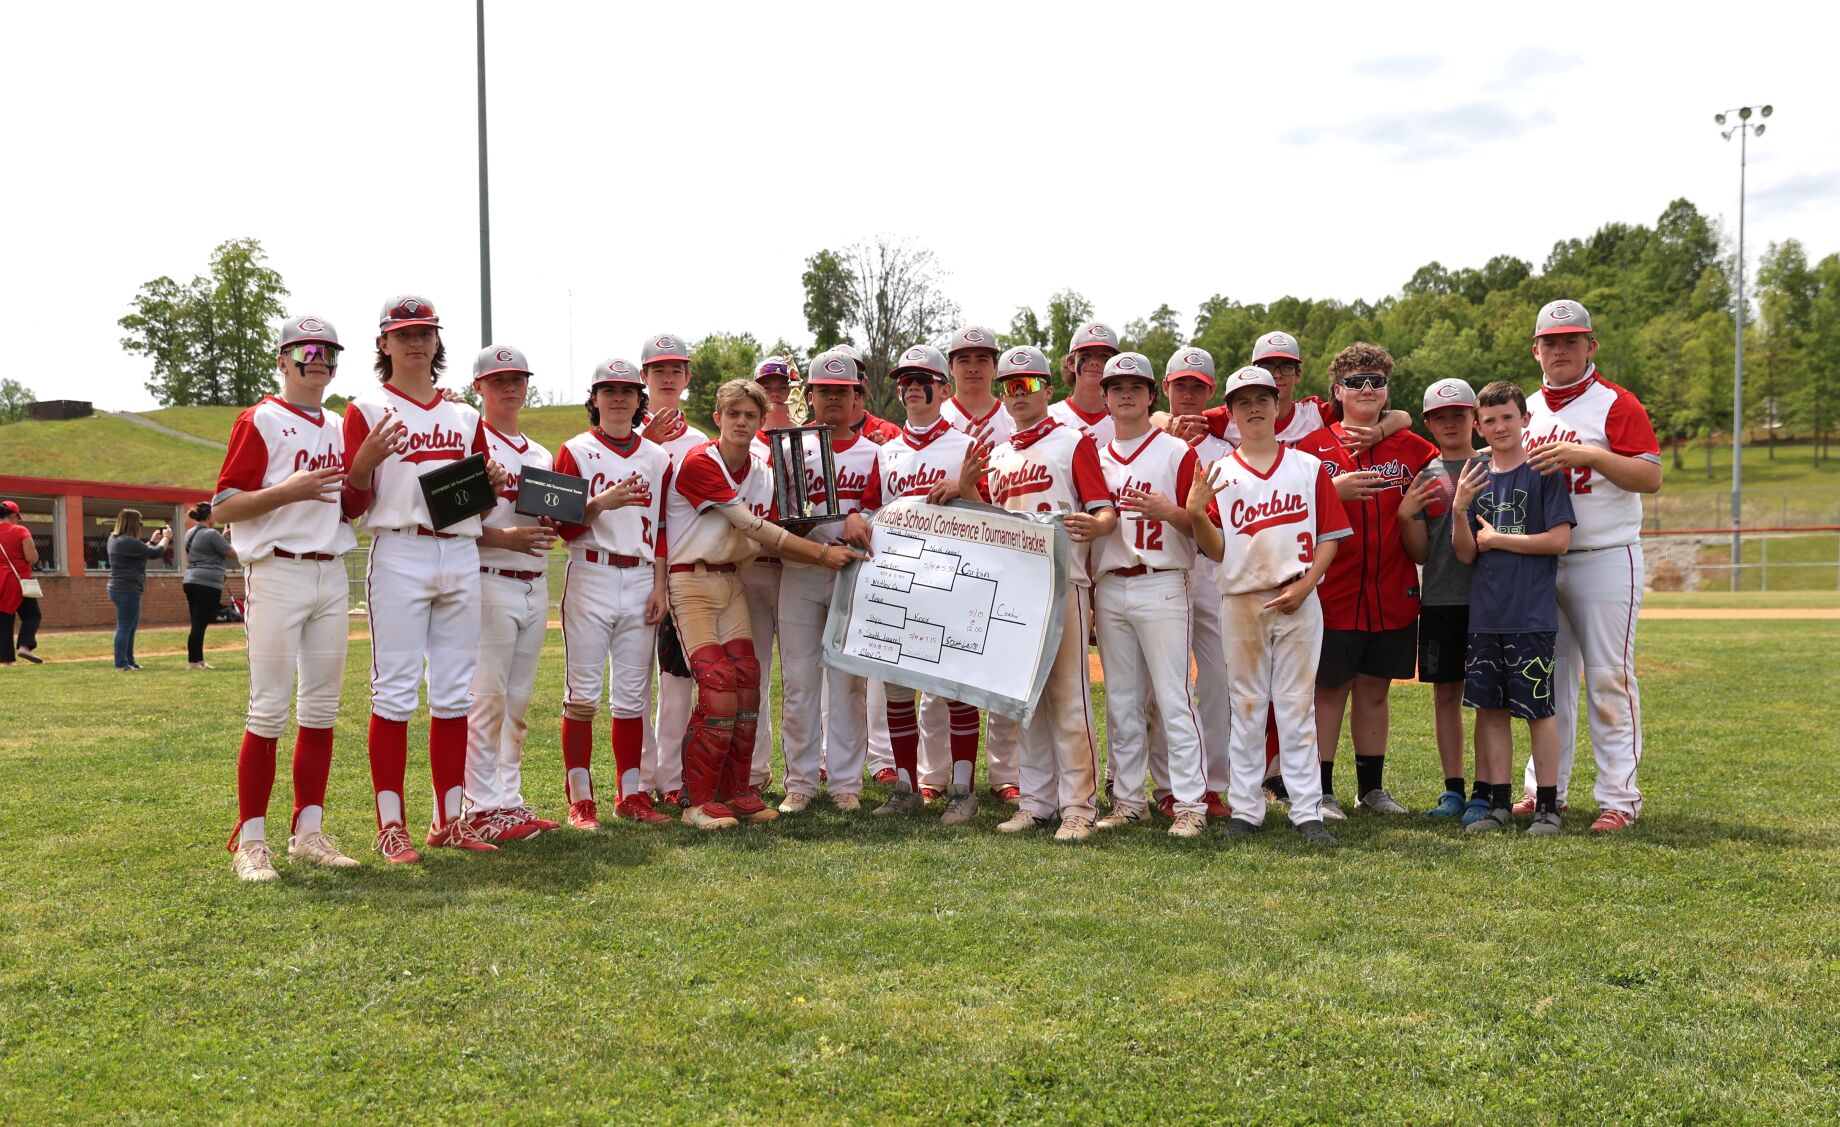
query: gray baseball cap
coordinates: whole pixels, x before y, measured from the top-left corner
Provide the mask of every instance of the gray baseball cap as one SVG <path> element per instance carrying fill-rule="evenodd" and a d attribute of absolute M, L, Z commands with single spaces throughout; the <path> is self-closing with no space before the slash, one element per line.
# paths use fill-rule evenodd
<path fill-rule="evenodd" d="M 1101 386 L 1113 381 L 1124 379 L 1134 379 L 1145 381 L 1155 388 L 1155 373 L 1153 365 L 1144 354 L 1133 352 L 1121 352 L 1108 359 L 1100 379 Z"/>
<path fill-rule="evenodd" d="M 1169 359 L 1165 368 L 1165 382 L 1180 377 L 1195 377 L 1203 380 L 1211 387 L 1217 383 L 1215 365 L 1212 355 L 1206 350 L 1193 345 L 1178 349 Z"/>
<path fill-rule="evenodd" d="M 806 382 L 808 386 L 839 385 L 856 386 L 860 384 L 857 363 L 852 357 L 837 347 L 815 356 L 808 367 Z"/>
<path fill-rule="evenodd" d="M 1039 348 L 1032 346 L 1019 346 L 1008 350 L 1000 356 L 996 380 L 1014 376 L 1031 375 L 1051 378 L 1053 373 L 1045 353 Z"/>
<path fill-rule="evenodd" d="M 642 368 L 655 362 L 673 360 L 689 362 L 689 351 L 680 337 L 666 333 L 649 338 L 642 348 L 640 363 Z"/>
<path fill-rule="evenodd" d="M 1570 299 L 1559 299 L 1547 304 L 1539 311 L 1534 332 L 1535 337 L 1568 333 L 1593 332 L 1590 315 L 1583 305 Z"/>
<path fill-rule="evenodd" d="M 858 378 L 866 378 L 866 362 L 860 351 L 848 344 L 839 344 L 826 351 L 836 353 L 848 359 L 854 363 Z"/>
<path fill-rule="evenodd" d="M 1107 348 L 1115 352 L 1120 351 L 1118 334 L 1109 326 L 1097 321 L 1092 321 L 1080 326 L 1073 336 L 1070 347 L 1070 353 L 1076 353 L 1087 348 Z"/>
<path fill-rule="evenodd" d="M 405 294 L 393 298 L 386 302 L 380 316 L 380 330 L 385 333 L 407 327 L 424 325 L 439 328 L 440 322 L 434 306 L 424 298 L 414 294 Z"/>
<path fill-rule="evenodd" d="M 1000 353 L 996 334 L 986 326 L 968 325 L 959 328 L 952 334 L 945 353 L 947 359 L 957 352 L 968 350 L 985 350 L 995 354 Z"/>
<path fill-rule="evenodd" d="M 1451 407 L 1475 407 L 1477 402 L 1475 391 L 1465 381 L 1455 378 L 1447 378 L 1435 382 L 1426 388 L 1423 398 L 1422 411 L 1427 414 L 1436 409 Z"/>
<path fill-rule="evenodd" d="M 478 353 L 473 366 L 472 378 L 476 381 L 487 376 L 503 372 L 516 372 L 529 374 L 531 370 L 524 353 L 513 346 L 489 345 Z"/>
<path fill-rule="evenodd" d="M 948 379 L 949 368 L 946 357 L 937 349 L 929 345 L 920 344 L 910 347 L 903 352 L 889 373 L 891 377 L 899 376 L 903 371 L 922 371 L 930 373 L 941 381 Z M 985 347 L 975 343 L 966 347 Z"/>
<path fill-rule="evenodd" d="M 602 362 L 596 367 L 590 381 L 590 391 L 602 384 L 626 384 L 643 387 L 645 382 L 640 371 L 627 360 L 620 358 L 612 358 Z"/>
<path fill-rule="evenodd" d="M 1281 331 L 1273 331 L 1262 334 L 1255 342 L 1250 362 L 1254 364 L 1266 359 L 1288 359 L 1301 363 L 1302 358 L 1299 344 L 1294 336 Z"/>
<path fill-rule="evenodd" d="M 1253 365 L 1248 365 L 1233 372 L 1225 381 L 1225 401 L 1229 403 L 1236 392 L 1248 388 L 1259 387 L 1270 389 L 1275 395 L 1278 389 L 1273 376 L 1263 369 Z"/>
<path fill-rule="evenodd" d="M 310 316 L 302 316 L 290 320 L 282 326 L 278 351 L 284 351 L 298 344 L 311 343 L 323 343 L 342 350 L 334 327 L 324 319 Z"/>

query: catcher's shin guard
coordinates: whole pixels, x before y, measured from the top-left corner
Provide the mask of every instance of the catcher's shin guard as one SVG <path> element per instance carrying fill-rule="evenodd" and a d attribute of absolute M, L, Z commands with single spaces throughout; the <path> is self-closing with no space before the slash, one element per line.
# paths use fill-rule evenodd
<path fill-rule="evenodd" d="M 737 703 L 735 667 L 719 645 L 710 644 L 699 648 L 690 658 L 697 689 L 696 699 L 684 740 L 684 779 L 689 806 L 700 807 L 716 799 L 734 732 Z"/>
<path fill-rule="evenodd" d="M 760 681 L 761 670 L 750 640 L 738 639 L 725 644 L 724 653 L 734 671 L 736 708 L 732 740 L 725 760 L 717 797 L 725 800 L 750 792 L 750 780 L 753 752 L 756 739 L 761 694 Z"/>

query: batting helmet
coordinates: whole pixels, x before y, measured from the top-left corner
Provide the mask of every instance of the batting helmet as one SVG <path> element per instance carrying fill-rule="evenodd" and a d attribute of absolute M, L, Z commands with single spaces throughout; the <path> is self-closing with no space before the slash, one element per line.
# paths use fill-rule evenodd
<path fill-rule="evenodd" d="M 440 324 L 434 305 L 418 295 L 399 295 L 386 302 L 380 316 L 380 330 L 386 333 L 408 327 L 425 325 L 438 328 Z"/>

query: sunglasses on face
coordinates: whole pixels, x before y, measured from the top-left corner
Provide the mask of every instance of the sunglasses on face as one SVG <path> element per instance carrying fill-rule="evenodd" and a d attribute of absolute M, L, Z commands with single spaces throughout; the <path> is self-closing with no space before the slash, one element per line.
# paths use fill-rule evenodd
<path fill-rule="evenodd" d="M 936 381 L 936 377 L 925 373 L 914 373 L 912 374 L 902 374 L 896 378 L 897 386 L 904 389 L 911 385 L 921 385 L 930 384 Z"/>
<path fill-rule="evenodd" d="M 1049 385 L 1049 377 L 1037 375 L 1027 375 L 1023 376 L 1013 376 L 999 382 L 996 393 L 1003 398 L 1014 398 L 1029 395 L 1047 389 Z"/>
<path fill-rule="evenodd" d="M 328 369 L 336 369 L 340 350 L 328 345 L 315 343 L 295 346 L 289 350 L 288 354 L 295 363 L 303 366 L 316 362 L 324 363 Z"/>
<path fill-rule="evenodd" d="M 1263 361 L 1255 365 L 1272 374 L 1293 375 L 1301 374 L 1301 364 L 1293 361 L 1283 362 Z"/>
<path fill-rule="evenodd" d="M 1384 390 L 1388 385 L 1388 377 L 1375 373 L 1357 373 L 1340 379 L 1340 385 L 1347 390 L 1358 390 L 1367 389 Z"/>

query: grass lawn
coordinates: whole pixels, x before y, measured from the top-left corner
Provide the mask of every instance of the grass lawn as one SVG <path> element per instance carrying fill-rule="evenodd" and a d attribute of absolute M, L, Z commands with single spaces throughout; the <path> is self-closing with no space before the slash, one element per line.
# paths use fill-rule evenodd
<path fill-rule="evenodd" d="M 27 420 L 0 426 L 0 461 L 11 474 L 55 478 L 131 482 L 139 484 L 199 488 L 211 488 L 223 462 L 223 452 L 105 414 L 80 419 L 48 421 Z"/>
<path fill-rule="evenodd" d="M 1739 579 L 1741 591 L 1761 591 L 1766 578 L 1771 592 L 1782 591 L 1840 592 L 1840 533 L 1829 532 L 1807 535 L 1748 536 L 1741 540 L 1741 559 L 1748 565 L 1768 564 L 1767 578 L 1762 567 L 1741 568 Z M 1704 586 L 1729 587 L 1730 540 L 1702 544 L 1699 554 L 1700 581 Z"/>
<path fill-rule="evenodd" d="M 1347 822 L 1339 851 L 1307 852 L 1280 823 L 1246 843 L 1172 841 L 1157 824 L 1077 847 L 997 836 L 992 806 L 963 833 L 924 817 L 882 822 L 820 806 L 802 818 L 715 836 L 614 824 L 597 836 L 558 832 L 486 857 L 441 852 L 419 867 L 393 871 L 364 849 L 371 831 L 363 747 L 367 646 L 353 643 L 327 827 L 368 863 L 355 872 L 285 870 L 273 886 L 235 883 L 226 856 L 246 666 L 240 651 L 213 656 L 217 673 L 187 673 L 178 657 L 123 675 L 98 662 L 0 670 L 12 719 L 0 734 L 0 1100 L 9 1121 L 311 1122 L 450 1121 L 480 1114 L 507 1121 L 1187 1121 L 1832 1122 L 1840 1112 L 1840 924 L 1834 788 L 1840 623 L 1648 622 L 1641 629 L 1649 807 L 1638 827 L 1614 839 L 1592 838 L 1588 766 L 1563 838 L 1474 840 L 1419 817 Z M 1391 786 L 1417 809 L 1440 789 L 1424 690 L 1397 690 Z M 562 674 L 554 634 L 537 689 L 526 789 L 541 809 L 561 805 L 555 718 Z M 411 820 L 426 816 L 425 759 L 411 752 Z M 286 754 L 271 823 L 287 818 Z"/>

